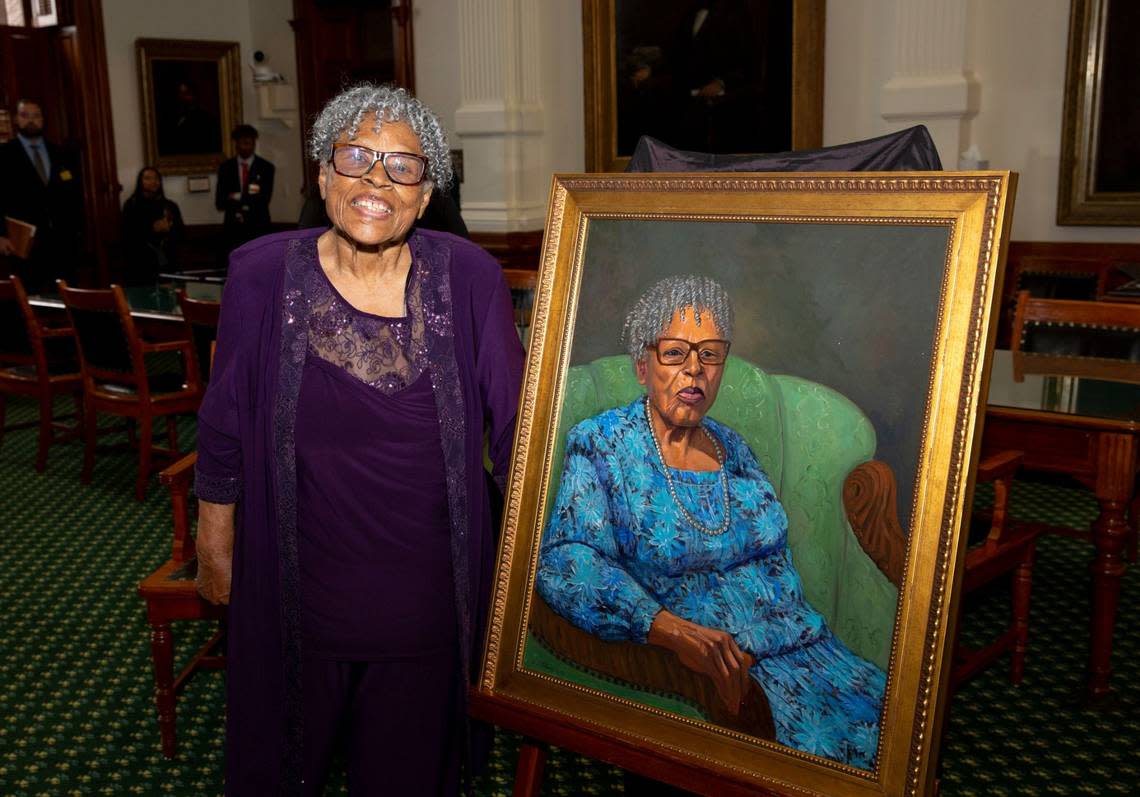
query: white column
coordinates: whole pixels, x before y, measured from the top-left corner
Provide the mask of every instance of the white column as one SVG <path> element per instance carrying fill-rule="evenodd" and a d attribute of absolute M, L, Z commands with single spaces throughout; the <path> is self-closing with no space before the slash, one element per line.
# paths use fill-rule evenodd
<path fill-rule="evenodd" d="M 959 153 L 968 147 L 966 120 L 977 112 L 979 91 L 977 84 L 971 81 L 966 70 L 967 40 L 967 0 L 896 0 L 894 20 L 894 66 L 892 75 L 882 88 L 880 95 L 880 114 L 898 127 L 924 123 L 930 131 L 946 169 L 956 169 Z"/>
<path fill-rule="evenodd" d="M 549 174 L 544 167 L 543 146 L 545 115 L 541 96 L 542 54 L 539 40 L 541 0 L 459 0 L 461 103 L 455 114 L 455 129 L 463 148 L 465 179 L 462 188 L 462 215 L 471 230 L 489 232 L 513 232 L 541 229 L 544 225 Z"/>

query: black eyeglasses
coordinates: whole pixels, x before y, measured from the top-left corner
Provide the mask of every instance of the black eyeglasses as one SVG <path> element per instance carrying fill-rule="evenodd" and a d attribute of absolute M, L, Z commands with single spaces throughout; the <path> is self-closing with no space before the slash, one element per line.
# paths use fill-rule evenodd
<path fill-rule="evenodd" d="M 696 350 L 699 362 L 704 365 L 722 365 L 726 360 L 730 346 L 730 342 L 722 339 L 708 339 L 692 343 L 686 340 L 669 338 L 660 338 L 655 346 L 651 346 L 656 352 L 657 359 L 660 364 L 670 366 L 679 366 L 688 360 L 691 351 Z"/>
<path fill-rule="evenodd" d="M 402 185 L 416 185 L 424 181 L 429 161 L 425 156 L 403 152 L 380 152 L 358 145 L 339 143 L 333 146 L 331 161 L 334 170 L 341 175 L 355 178 L 364 176 L 371 172 L 377 162 L 380 162 L 387 177 L 394 183 Z"/>

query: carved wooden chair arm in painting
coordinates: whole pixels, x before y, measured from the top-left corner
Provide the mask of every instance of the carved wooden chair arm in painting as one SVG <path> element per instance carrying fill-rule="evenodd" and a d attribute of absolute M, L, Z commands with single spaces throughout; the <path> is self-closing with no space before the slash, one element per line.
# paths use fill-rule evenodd
<path fill-rule="evenodd" d="M 696 706 L 714 724 L 764 739 L 775 739 L 775 729 L 767 696 L 757 682 L 751 681 L 741 714 L 731 713 L 719 697 L 712 679 L 683 665 L 673 652 L 650 644 L 606 641 L 580 629 L 559 615 L 536 593 L 533 598 L 530 620 L 530 631 L 558 657 L 603 676 L 651 693 L 675 695 Z"/>
<path fill-rule="evenodd" d="M 871 460 L 855 467 L 845 480 L 843 492 L 843 503 L 850 525 L 863 550 L 895 587 L 900 587 L 906 552 L 906 539 L 898 519 L 895 477 L 890 467 L 882 461 Z"/>

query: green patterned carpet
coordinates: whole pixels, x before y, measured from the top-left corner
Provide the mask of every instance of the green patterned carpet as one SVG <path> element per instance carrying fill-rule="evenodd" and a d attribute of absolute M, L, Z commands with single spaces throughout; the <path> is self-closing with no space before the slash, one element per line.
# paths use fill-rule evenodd
<path fill-rule="evenodd" d="M 0 449 L 0 795 L 7 797 L 74 795 L 211 795 L 221 793 L 223 673 L 199 672 L 178 701 L 179 758 L 170 762 L 160 754 L 147 627 L 136 584 L 168 556 L 170 512 L 165 493 L 153 479 L 146 504 L 133 501 L 134 458 L 124 452 L 99 453 L 93 485 L 79 485 L 81 446 L 76 442 L 52 448 L 46 475 L 34 473 L 34 430 L 8 432 Z M 954 702 L 944 750 L 943 796 L 1136 794 L 1140 773 L 1140 632 L 1133 613 L 1125 609 L 1117 623 L 1114 681 L 1120 696 L 1114 711 L 1083 710 L 1078 703 L 1087 647 L 1089 545 L 1077 540 L 1051 536 L 1041 541 L 1034 583 L 1030 650 L 1023 687 L 1010 688 L 1002 661 L 965 686 Z M 621 795 L 621 774 L 613 768 L 556 750 L 548 763 L 543 795 Z M 1016 516 L 1081 526 L 1095 517 L 1095 502 L 1076 490 L 1019 482 L 1014 493 Z M 970 607 L 963 633 L 968 642 L 984 638 L 1006 623 L 1008 592 L 998 588 Z M 517 737 L 500 733 L 490 771 L 479 784 L 479 795 L 510 795 Z M 1140 581 L 1134 568 L 1125 577 L 1121 606 L 1140 606 Z M 183 654 L 204 637 L 202 629 L 175 627 L 176 645 Z M 9 400 L 8 422 L 33 419 L 35 410 L 29 402 Z M 182 421 L 182 437 L 188 449 L 192 441 L 192 422 Z M 344 793 L 338 782 L 329 793 Z"/>

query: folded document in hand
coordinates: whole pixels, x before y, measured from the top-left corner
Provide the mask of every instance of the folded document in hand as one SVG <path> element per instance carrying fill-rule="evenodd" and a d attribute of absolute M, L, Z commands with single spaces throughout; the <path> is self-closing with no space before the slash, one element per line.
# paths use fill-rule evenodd
<path fill-rule="evenodd" d="M 5 217 L 7 228 L 7 237 L 16 256 L 24 259 L 28 257 L 31 251 L 36 231 L 36 226 L 11 217 Z"/>

